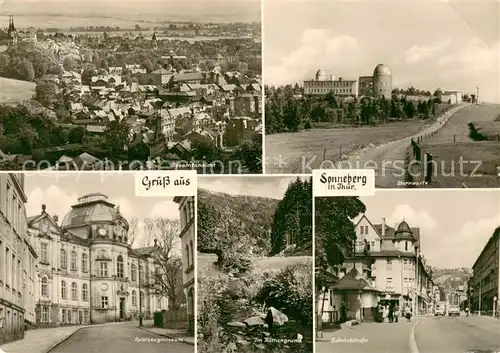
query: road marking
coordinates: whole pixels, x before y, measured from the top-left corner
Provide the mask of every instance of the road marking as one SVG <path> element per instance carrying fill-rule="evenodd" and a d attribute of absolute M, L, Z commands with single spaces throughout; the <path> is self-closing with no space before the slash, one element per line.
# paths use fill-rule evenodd
<path fill-rule="evenodd" d="M 410 352 L 413 353 L 419 353 L 419 352 L 415 337 L 415 328 L 419 325 L 421 321 L 419 319 L 413 326 L 410 333 L 410 343 L 409 341 L 410 347 Z"/>

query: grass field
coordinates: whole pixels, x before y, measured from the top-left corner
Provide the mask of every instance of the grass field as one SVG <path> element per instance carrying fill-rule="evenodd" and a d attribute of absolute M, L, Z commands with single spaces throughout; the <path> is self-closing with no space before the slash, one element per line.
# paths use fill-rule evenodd
<path fill-rule="evenodd" d="M 20 101 L 29 100 L 33 97 L 35 86 L 35 84 L 31 82 L 22 81 L 0 77 L 0 103 L 11 103 Z"/>
<path fill-rule="evenodd" d="M 482 135 L 488 138 L 489 139 L 495 139 L 500 142 L 500 122 L 498 119 L 495 121 L 491 121 L 473 122 L 473 124 L 477 131 Z"/>
<path fill-rule="evenodd" d="M 473 122 L 476 128 L 483 126 L 490 132 L 497 131 L 495 125 L 500 123 L 495 121 L 500 113 L 500 105 L 480 105 L 465 108 L 457 113 L 437 134 L 421 143 L 422 148 L 433 155 L 433 159 L 437 161 L 437 166 L 442 172 L 437 171 L 430 186 L 443 188 L 467 186 L 477 188 L 500 187 L 500 179 L 497 175 L 497 166 L 500 166 L 500 141 L 473 141 L 469 136 L 469 123 Z M 477 176 L 470 176 L 473 171 Z M 474 171 L 478 164 L 478 169 Z"/>
<path fill-rule="evenodd" d="M 320 164 L 323 160 L 337 160 L 340 154 L 347 154 L 371 144 L 377 145 L 407 137 L 415 134 L 431 123 L 418 120 L 403 122 L 397 122 L 375 127 L 320 129 L 307 130 L 295 133 L 284 133 L 272 135 L 266 135 L 265 140 L 267 161 L 266 168 L 266 173 L 308 173 L 312 171 L 302 169 L 303 162 L 307 163 L 314 159 L 312 166 Z M 285 159 L 280 167 L 277 162 L 280 156 Z"/>

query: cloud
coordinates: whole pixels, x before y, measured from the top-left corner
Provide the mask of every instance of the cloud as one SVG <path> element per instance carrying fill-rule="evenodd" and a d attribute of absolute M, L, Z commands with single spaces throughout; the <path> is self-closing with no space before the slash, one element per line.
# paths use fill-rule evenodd
<path fill-rule="evenodd" d="M 400 60 L 407 64 L 414 65 L 419 63 L 424 60 L 429 59 L 434 59 L 436 55 L 441 53 L 448 48 L 451 43 L 451 40 L 445 40 L 430 46 L 419 46 L 415 45 L 406 50 L 401 56 Z"/>
<path fill-rule="evenodd" d="M 421 210 L 415 211 L 411 206 L 407 205 L 397 205 L 394 210 L 392 214 L 388 219 L 388 226 L 398 225 L 404 220 L 412 227 L 418 227 L 425 230 L 432 230 L 436 228 L 438 224 L 427 211 Z"/>
<path fill-rule="evenodd" d="M 164 201 L 154 205 L 148 217 L 153 218 L 160 218 L 179 219 L 180 215 L 179 214 L 179 209 L 178 204 L 177 204 L 172 201 Z"/>
<path fill-rule="evenodd" d="M 280 85 L 295 81 L 302 81 L 304 73 L 321 68 L 329 68 L 345 64 L 352 60 L 360 55 L 360 51 L 358 43 L 353 37 L 345 35 L 339 35 L 333 36 L 330 31 L 322 29 L 308 29 L 303 32 L 297 48 L 281 58 L 280 63 L 265 69 L 265 80 L 267 84 Z"/>
<path fill-rule="evenodd" d="M 38 188 L 34 189 L 28 196 L 28 200 L 26 207 L 27 216 L 33 216 L 41 213 L 41 205 L 45 204 L 47 208 L 46 211 L 52 215 L 58 215 L 61 221 L 64 216 L 69 212 L 70 206 L 76 203 L 78 196 L 76 193 L 71 193 L 57 186 L 51 186 L 44 190 Z"/>

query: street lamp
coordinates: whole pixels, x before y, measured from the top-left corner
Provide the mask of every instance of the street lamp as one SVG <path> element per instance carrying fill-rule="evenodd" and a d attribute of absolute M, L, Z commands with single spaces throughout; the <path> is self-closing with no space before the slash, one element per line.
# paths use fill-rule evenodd
<path fill-rule="evenodd" d="M 493 301 L 493 311 L 492 315 L 494 318 L 496 313 L 497 307 L 497 296 L 494 296 Z"/>

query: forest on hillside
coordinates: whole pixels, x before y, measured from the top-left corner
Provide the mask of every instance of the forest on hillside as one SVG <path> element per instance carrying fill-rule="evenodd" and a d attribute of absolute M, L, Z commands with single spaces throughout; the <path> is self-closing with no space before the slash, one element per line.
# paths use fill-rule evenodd
<path fill-rule="evenodd" d="M 298 178 L 290 184 L 281 200 L 260 197 L 225 194 L 199 189 L 198 194 L 198 251 L 204 253 L 213 253 L 219 255 L 226 250 L 221 246 L 230 237 L 232 241 L 247 245 L 247 249 L 251 248 L 254 255 L 268 256 L 278 254 L 293 244 L 297 250 L 311 249 L 312 255 L 312 182 L 311 178 L 304 180 Z"/>

